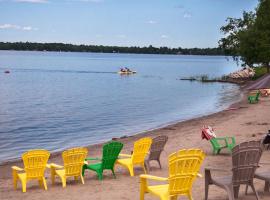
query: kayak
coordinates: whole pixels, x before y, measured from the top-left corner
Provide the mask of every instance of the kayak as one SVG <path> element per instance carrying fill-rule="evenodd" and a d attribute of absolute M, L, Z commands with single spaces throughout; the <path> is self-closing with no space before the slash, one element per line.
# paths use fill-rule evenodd
<path fill-rule="evenodd" d="M 125 72 L 119 71 L 118 74 L 123 75 L 128 75 L 138 73 L 135 71 Z"/>

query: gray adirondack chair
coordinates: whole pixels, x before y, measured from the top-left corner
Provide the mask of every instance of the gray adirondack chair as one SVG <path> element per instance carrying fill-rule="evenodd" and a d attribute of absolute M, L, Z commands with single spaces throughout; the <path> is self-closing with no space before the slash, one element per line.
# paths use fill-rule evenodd
<path fill-rule="evenodd" d="M 161 169 L 160 156 L 161 154 L 164 149 L 164 147 L 167 141 L 168 141 L 168 137 L 166 136 L 161 136 L 163 135 L 155 137 L 152 141 L 151 147 L 149 152 L 149 156 L 147 157 L 145 161 L 145 165 L 148 172 L 151 168 L 150 163 L 150 161 L 155 160 L 157 161 Z"/>
<path fill-rule="evenodd" d="M 208 198 L 208 191 L 210 185 L 215 185 L 220 187 L 226 190 L 229 196 L 229 200 L 233 200 L 238 197 L 240 185 L 252 186 L 251 187 L 256 196 L 257 200 L 259 199 L 258 195 L 255 189 L 253 182 L 255 171 L 258 167 L 260 158 L 262 154 L 263 149 L 260 141 L 251 141 L 249 142 L 245 142 L 238 145 L 233 148 L 232 153 L 232 170 L 231 175 L 225 177 L 215 178 L 211 176 L 211 170 L 222 171 L 227 171 L 223 169 L 205 168 L 205 200 L 209 199 Z M 247 189 L 246 192 L 247 194 Z"/>

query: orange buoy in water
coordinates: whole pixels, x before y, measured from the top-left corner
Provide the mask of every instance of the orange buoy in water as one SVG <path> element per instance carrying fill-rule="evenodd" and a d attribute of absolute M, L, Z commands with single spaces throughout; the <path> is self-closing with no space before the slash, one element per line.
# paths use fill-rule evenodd
<path fill-rule="evenodd" d="M 8 73 L 7 74 L 11 72 L 9 70 L 5 70 L 7 71 L 4 71 L 4 73 Z"/>

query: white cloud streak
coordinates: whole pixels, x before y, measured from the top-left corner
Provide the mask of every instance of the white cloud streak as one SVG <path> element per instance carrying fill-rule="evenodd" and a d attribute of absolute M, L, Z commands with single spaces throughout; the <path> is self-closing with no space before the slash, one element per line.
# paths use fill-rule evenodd
<path fill-rule="evenodd" d="M 151 20 L 150 20 L 145 23 L 152 24 L 157 24 L 157 21 Z"/>
<path fill-rule="evenodd" d="M 161 35 L 162 40 L 163 39 L 166 39 L 170 37 L 167 35 Z"/>
<path fill-rule="evenodd" d="M 39 28 L 34 28 L 30 26 L 22 26 L 11 24 L 2 24 L 4 25 L 0 25 L 0 29 L 5 29 L 16 30 L 31 31 L 37 31 L 38 29 Z"/>

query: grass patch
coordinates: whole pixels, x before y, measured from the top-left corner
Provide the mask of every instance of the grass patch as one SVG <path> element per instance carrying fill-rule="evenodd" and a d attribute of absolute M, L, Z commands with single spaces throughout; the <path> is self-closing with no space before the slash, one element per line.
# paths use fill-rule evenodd
<path fill-rule="evenodd" d="M 255 67 L 254 70 L 255 70 L 255 74 L 253 78 L 251 79 L 255 80 L 261 77 L 267 73 L 267 68 L 265 67 Z"/>

